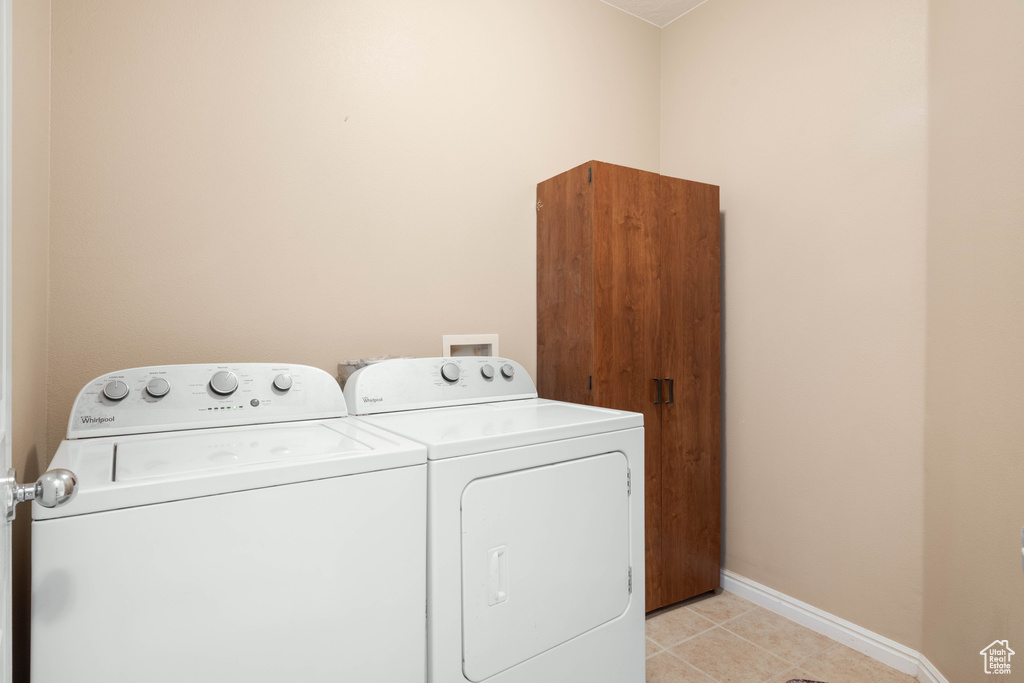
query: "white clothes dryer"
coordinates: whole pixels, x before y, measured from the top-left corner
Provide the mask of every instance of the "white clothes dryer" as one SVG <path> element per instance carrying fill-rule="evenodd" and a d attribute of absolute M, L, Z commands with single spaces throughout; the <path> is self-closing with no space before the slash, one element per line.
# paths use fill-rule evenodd
<path fill-rule="evenodd" d="M 350 412 L 366 423 L 428 446 L 428 681 L 435 683 L 567 683 L 642 683 L 644 679 L 644 563 L 643 422 L 640 414 L 539 399 L 532 381 L 521 365 L 505 358 L 448 358 L 393 360 L 359 370 L 347 381 L 345 395 Z"/>
<path fill-rule="evenodd" d="M 423 683 L 425 675 L 425 447 L 349 418 L 338 382 L 323 371 L 301 365 L 234 364 L 135 368 L 102 376 L 84 386 L 73 407 L 67 434 L 51 465 L 75 472 L 79 493 L 64 506 L 51 509 L 33 505 L 31 680 L 35 683 L 117 683 L 202 681 Z"/>

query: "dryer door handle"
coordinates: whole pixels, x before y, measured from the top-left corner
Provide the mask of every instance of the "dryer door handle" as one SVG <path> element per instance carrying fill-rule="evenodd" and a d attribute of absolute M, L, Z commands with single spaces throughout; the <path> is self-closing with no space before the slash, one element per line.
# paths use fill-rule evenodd
<path fill-rule="evenodd" d="M 488 551 L 489 572 L 488 589 L 488 604 L 492 606 L 505 602 L 508 598 L 507 571 L 507 546 L 501 546 Z"/>

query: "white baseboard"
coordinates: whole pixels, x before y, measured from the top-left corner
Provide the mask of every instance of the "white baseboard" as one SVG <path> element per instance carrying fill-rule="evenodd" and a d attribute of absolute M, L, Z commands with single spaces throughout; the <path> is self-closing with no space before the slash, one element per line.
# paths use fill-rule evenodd
<path fill-rule="evenodd" d="M 878 634 L 744 577 L 723 568 L 721 576 L 722 588 L 830 638 L 904 673 L 918 677 L 922 683 L 949 683 L 939 671 L 920 653 Z"/>
<path fill-rule="evenodd" d="M 922 654 L 920 657 L 920 664 L 917 676 L 921 683 L 949 683 L 947 679 L 938 671 L 926 657 Z"/>

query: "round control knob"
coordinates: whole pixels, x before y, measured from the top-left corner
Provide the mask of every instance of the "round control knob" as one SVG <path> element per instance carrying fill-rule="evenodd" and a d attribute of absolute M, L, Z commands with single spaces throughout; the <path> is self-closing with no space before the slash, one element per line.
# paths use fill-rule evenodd
<path fill-rule="evenodd" d="M 485 379 L 489 380 L 493 379 L 494 375 L 494 367 L 488 364 L 486 364 L 481 367 L 481 374 Z"/>
<path fill-rule="evenodd" d="M 237 389 L 238 381 L 234 373 L 227 371 L 218 371 L 211 379 L 209 385 L 212 391 L 220 395 L 230 395 Z"/>
<path fill-rule="evenodd" d="M 283 373 L 276 376 L 273 381 L 274 388 L 282 392 L 286 392 L 292 387 L 293 381 L 290 375 Z"/>
<path fill-rule="evenodd" d="M 149 395 L 155 398 L 159 398 L 162 397 L 168 393 L 170 389 L 170 384 L 165 378 L 153 378 L 147 385 L 146 390 Z"/>
<path fill-rule="evenodd" d="M 515 373 L 515 369 L 513 365 L 506 363 L 501 368 L 501 372 L 503 376 L 507 379 L 512 379 Z"/>
<path fill-rule="evenodd" d="M 129 394 L 129 389 L 126 383 L 120 380 L 113 380 L 105 385 L 103 389 L 103 393 L 106 398 L 115 401 L 119 401 L 125 398 Z"/>
<path fill-rule="evenodd" d="M 454 363 L 445 363 L 441 369 L 441 374 L 444 379 L 449 382 L 456 382 L 460 377 L 460 367 Z"/>

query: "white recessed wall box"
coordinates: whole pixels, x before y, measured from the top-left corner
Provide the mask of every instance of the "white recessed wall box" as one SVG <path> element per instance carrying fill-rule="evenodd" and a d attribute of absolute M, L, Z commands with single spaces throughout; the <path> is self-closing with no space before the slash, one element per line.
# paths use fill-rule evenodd
<path fill-rule="evenodd" d="M 442 346 L 442 357 L 470 356 L 499 356 L 498 334 L 475 334 L 473 335 L 443 335 Z"/>

